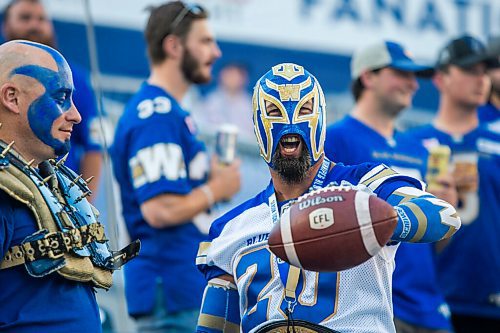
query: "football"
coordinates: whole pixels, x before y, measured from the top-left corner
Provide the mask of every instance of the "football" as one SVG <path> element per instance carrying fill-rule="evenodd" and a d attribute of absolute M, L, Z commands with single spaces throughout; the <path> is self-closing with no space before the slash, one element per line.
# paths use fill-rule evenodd
<path fill-rule="evenodd" d="M 394 208 L 386 202 L 366 192 L 343 186 L 325 188 L 308 193 L 300 197 L 283 212 L 279 222 L 273 227 L 268 240 L 269 249 L 278 257 L 295 266 L 314 271 L 339 271 L 351 268 L 364 262 L 377 254 L 390 239 L 397 224 L 397 214 Z"/>

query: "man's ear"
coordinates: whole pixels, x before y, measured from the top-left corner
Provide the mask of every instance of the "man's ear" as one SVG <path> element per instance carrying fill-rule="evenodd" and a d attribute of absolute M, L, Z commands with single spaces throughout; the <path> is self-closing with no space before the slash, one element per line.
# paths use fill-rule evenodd
<path fill-rule="evenodd" d="M 446 75 L 442 72 L 441 71 L 437 71 L 433 77 L 432 80 L 433 83 L 438 90 L 441 90 L 443 86 L 445 78 L 444 75 Z"/>
<path fill-rule="evenodd" d="M 4 83 L 0 88 L 0 103 L 8 110 L 14 113 L 18 114 L 20 113 L 19 106 L 19 90 L 14 84 L 10 83 Z"/>
<path fill-rule="evenodd" d="M 182 54 L 182 50 L 183 46 L 182 45 L 181 40 L 178 36 L 172 35 L 167 35 L 163 40 L 162 46 L 164 51 L 168 58 L 180 58 Z"/>
<path fill-rule="evenodd" d="M 372 80 L 375 75 L 376 74 L 372 71 L 365 71 L 360 75 L 360 79 L 364 87 L 369 88 L 372 86 Z"/>

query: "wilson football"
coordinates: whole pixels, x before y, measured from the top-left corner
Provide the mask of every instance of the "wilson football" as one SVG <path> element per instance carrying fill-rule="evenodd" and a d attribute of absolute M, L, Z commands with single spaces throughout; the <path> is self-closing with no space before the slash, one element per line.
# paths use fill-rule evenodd
<path fill-rule="evenodd" d="M 397 214 L 394 208 L 383 200 L 366 192 L 347 187 L 328 187 L 308 193 L 298 198 L 280 217 L 280 222 L 274 226 L 269 236 L 268 243 L 270 250 L 280 258 L 295 266 L 314 271 L 339 271 L 351 268 L 364 262 L 379 252 L 384 245 L 390 240 L 397 223 Z"/>

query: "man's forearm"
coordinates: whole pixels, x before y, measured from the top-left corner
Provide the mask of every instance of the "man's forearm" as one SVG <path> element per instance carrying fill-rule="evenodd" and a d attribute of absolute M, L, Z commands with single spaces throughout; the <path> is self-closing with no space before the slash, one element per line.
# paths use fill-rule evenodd
<path fill-rule="evenodd" d="M 94 201 L 97 195 L 101 173 L 102 163 L 102 153 L 97 151 L 92 151 L 84 154 L 81 160 L 80 165 L 80 169 L 83 176 L 82 176 L 85 180 L 93 176 L 95 178 L 87 185 L 92 192 L 92 194 L 89 200 Z"/>

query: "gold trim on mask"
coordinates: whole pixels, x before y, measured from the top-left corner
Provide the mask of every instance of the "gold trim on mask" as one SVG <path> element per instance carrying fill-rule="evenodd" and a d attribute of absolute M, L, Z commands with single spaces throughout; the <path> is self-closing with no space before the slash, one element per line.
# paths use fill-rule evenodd
<path fill-rule="evenodd" d="M 312 91 L 305 95 L 303 99 L 298 103 L 294 111 L 294 115 L 292 123 L 295 124 L 302 122 L 308 122 L 310 131 L 312 154 L 314 159 L 317 160 L 321 154 L 321 152 L 317 150 L 317 146 L 316 137 L 318 127 L 317 127 L 320 115 L 319 105 L 318 100 L 319 100 L 317 86 L 315 86 Z M 300 115 L 300 110 L 304 104 L 311 100 L 313 101 L 313 112 L 309 115 Z"/>
<path fill-rule="evenodd" d="M 285 64 L 280 64 L 272 67 L 272 71 L 274 76 L 280 76 L 290 81 L 299 76 L 304 75 L 304 69 L 302 66 L 290 63 L 283 63 Z"/>
<path fill-rule="evenodd" d="M 300 95 L 301 91 L 311 86 L 312 82 L 311 78 L 309 76 L 304 82 L 297 84 L 277 84 L 273 82 L 268 79 L 265 80 L 265 84 L 270 88 L 278 92 L 280 97 L 280 102 L 289 101 L 300 101 Z"/>
<path fill-rule="evenodd" d="M 258 95 L 258 108 L 256 109 L 261 111 L 260 119 L 264 129 L 265 136 L 267 140 L 266 151 L 263 151 L 264 144 L 262 140 L 262 135 L 258 126 L 255 126 L 255 129 L 258 134 L 257 139 L 261 148 L 261 154 L 266 162 L 270 162 L 272 155 L 273 138 L 271 134 L 271 130 L 274 123 L 279 123 L 286 124 L 290 123 L 286 110 L 282 103 L 278 99 L 273 96 L 268 94 L 259 86 Z M 265 105 L 265 101 L 272 103 L 280 110 L 282 116 L 276 117 L 271 117 L 267 115 L 267 109 Z M 257 120 L 257 112 L 254 112 L 255 122 L 256 124 L 260 123 Z"/>

